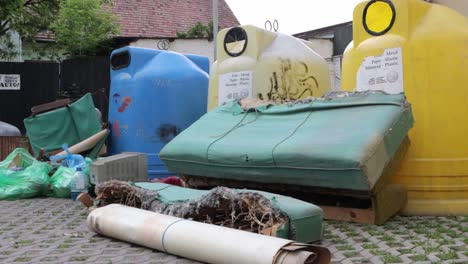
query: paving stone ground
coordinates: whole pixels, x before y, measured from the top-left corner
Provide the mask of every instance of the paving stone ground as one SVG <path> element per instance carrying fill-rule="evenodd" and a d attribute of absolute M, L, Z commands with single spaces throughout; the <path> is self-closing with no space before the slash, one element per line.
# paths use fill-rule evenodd
<path fill-rule="evenodd" d="M 85 224 L 87 211 L 81 204 L 65 199 L 32 199 L 13 201 L 0 201 L 0 263 L 106 263 L 159 263 L 182 264 L 199 263 L 98 235 L 88 230 Z M 468 263 L 468 217 L 407 217 L 397 216 L 383 226 L 364 225 L 326 221 L 324 229 L 324 240 L 320 243 L 329 248 L 333 255 L 332 263 Z"/>

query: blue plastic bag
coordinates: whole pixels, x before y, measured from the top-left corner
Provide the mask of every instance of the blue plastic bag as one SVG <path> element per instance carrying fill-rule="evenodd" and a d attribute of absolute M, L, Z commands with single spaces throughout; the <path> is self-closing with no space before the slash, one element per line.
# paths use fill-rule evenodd
<path fill-rule="evenodd" d="M 80 167 L 81 168 L 83 168 L 86 164 L 85 158 L 82 156 L 78 154 L 73 154 L 69 151 L 68 146 L 69 145 L 63 143 L 62 148 L 66 151 L 67 155 L 59 155 L 61 156 L 55 155 L 50 157 L 51 161 L 56 164 L 58 160 L 62 160 L 61 165 L 75 170 Z"/>

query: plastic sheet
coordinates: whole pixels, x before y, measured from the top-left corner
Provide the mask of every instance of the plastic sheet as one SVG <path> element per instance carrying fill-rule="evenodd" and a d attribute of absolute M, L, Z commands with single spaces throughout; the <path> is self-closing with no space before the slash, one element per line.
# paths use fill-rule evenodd
<path fill-rule="evenodd" d="M 100 234 L 180 256 L 208 263 L 214 263 L 218 264 L 229 263 L 270 264 L 330 263 L 330 253 L 326 248 L 299 243 L 289 240 L 256 234 L 224 227 L 196 222 L 116 204 L 112 204 L 94 210 L 88 215 L 87 224 L 92 231 Z"/>

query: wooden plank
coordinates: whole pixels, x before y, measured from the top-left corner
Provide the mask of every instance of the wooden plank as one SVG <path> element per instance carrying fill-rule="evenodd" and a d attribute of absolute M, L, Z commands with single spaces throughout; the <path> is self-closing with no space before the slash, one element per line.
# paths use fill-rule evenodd
<path fill-rule="evenodd" d="M 368 224 L 375 224 L 375 213 L 372 209 L 368 209 L 348 208 L 344 207 L 322 206 L 318 205 L 324 212 L 324 218 L 326 219 L 340 221 L 350 222 L 354 222 Z"/>

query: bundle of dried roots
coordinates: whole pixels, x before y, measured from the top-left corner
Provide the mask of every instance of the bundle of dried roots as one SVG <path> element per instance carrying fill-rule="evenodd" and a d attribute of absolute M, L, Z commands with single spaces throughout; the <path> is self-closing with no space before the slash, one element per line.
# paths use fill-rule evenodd
<path fill-rule="evenodd" d="M 133 186 L 132 186 L 126 182 L 114 180 L 112 180 L 97 185 L 95 189 L 97 206 L 100 207 L 113 203 L 117 203 L 133 207 L 144 209 L 148 209 L 157 194 L 154 192 Z"/>
<path fill-rule="evenodd" d="M 182 202 L 168 203 L 161 202 L 158 198 L 158 194 L 120 181 L 110 181 L 98 185 L 96 188 L 97 200 L 97 206 L 103 206 L 112 203 L 118 203 L 126 205 L 186 219 L 238 229 L 253 232 L 270 235 L 275 235 L 277 228 L 289 223 L 289 217 L 276 208 L 269 199 L 258 193 L 247 191 L 237 191 L 223 187 L 218 187 L 213 189 L 201 197 L 197 199 Z M 292 227 L 289 227 L 290 231 L 290 238 L 294 238 Z"/>

